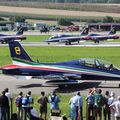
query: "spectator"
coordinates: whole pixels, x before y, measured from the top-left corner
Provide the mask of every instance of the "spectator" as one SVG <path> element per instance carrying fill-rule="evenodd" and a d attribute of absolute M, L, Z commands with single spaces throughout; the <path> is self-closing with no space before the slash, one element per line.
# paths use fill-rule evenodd
<path fill-rule="evenodd" d="M 40 120 L 38 113 L 35 108 L 31 107 L 30 110 L 30 120 Z"/>
<path fill-rule="evenodd" d="M 0 97 L 0 101 L 1 115 L 1 120 L 9 120 L 8 117 L 8 113 L 7 112 L 9 108 L 9 101 L 7 96 L 5 96 L 5 91 L 3 91 L 1 96 Z M 6 116 L 7 116 L 7 117 L 6 118 Z"/>
<path fill-rule="evenodd" d="M 54 90 L 50 96 L 49 95 L 48 101 L 50 104 L 50 109 L 53 110 L 59 110 L 59 106 L 60 98 L 57 96 L 55 91 Z"/>
<path fill-rule="evenodd" d="M 5 88 L 4 92 L 5 90 L 5 96 L 7 96 L 9 101 L 9 108 L 7 110 L 8 115 L 8 119 L 10 119 L 10 112 L 12 115 L 12 94 L 10 93 L 8 88 Z M 11 112 L 10 110 L 11 107 Z"/>
<path fill-rule="evenodd" d="M 23 117 L 22 104 L 23 92 L 20 92 L 18 96 L 17 96 L 15 101 L 16 103 L 17 110 L 18 120 L 22 120 Z"/>
<path fill-rule="evenodd" d="M 79 92 L 75 95 L 74 100 L 76 107 L 76 116 L 75 120 L 79 119 L 78 118 L 79 116 L 81 120 L 83 120 L 83 100 L 81 94 L 80 96 L 80 92 Z"/>
<path fill-rule="evenodd" d="M 101 103 L 102 97 L 102 93 L 101 95 L 102 90 L 100 89 L 94 89 L 94 116 L 95 120 L 97 120 L 97 116 L 99 115 L 99 120 L 102 120 L 102 113 L 101 115 L 102 111 L 102 107 Z"/>
<path fill-rule="evenodd" d="M 114 112 L 115 120 L 120 120 L 120 96 L 118 96 L 117 99 L 117 101 L 113 102 L 110 106 L 110 108 L 114 110 Z"/>
<path fill-rule="evenodd" d="M 76 97 L 74 96 L 72 97 L 71 97 L 69 102 L 70 106 L 70 116 L 71 120 L 75 120 L 76 116 L 76 109 L 74 97 Z"/>
<path fill-rule="evenodd" d="M 112 91 L 110 94 L 110 98 L 108 100 L 108 104 L 109 106 L 116 101 L 115 97 L 115 93 Z M 115 120 L 114 115 L 114 110 L 112 109 L 110 109 L 110 120 Z"/>
<path fill-rule="evenodd" d="M 27 117 L 30 118 L 30 105 L 33 101 L 32 97 L 31 96 L 31 91 L 29 91 L 27 95 L 24 97 L 23 96 L 22 103 L 23 112 L 24 120 L 27 120 Z"/>
<path fill-rule="evenodd" d="M 94 102 L 94 98 L 93 94 L 92 89 L 89 89 L 89 93 L 86 98 L 86 102 L 87 112 L 86 111 L 87 115 L 86 113 L 87 120 L 90 120 L 91 118 L 90 112 L 91 113 L 92 111 L 92 118 L 94 116 L 93 112 Z"/>
<path fill-rule="evenodd" d="M 105 93 L 104 100 L 105 102 L 103 103 L 105 103 L 103 107 L 104 120 L 107 120 L 108 117 L 108 120 L 110 120 L 110 109 L 108 104 L 108 100 L 110 96 L 109 93 L 109 91 L 106 91 Z"/>
<path fill-rule="evenodd" d="M 44 120 L 46 120 L 47 112 L 47 105 L 48 99 L 45 95 L 45 92 L 43 91 L 41 92 L 42 98 L 41 96 L 38 100 L 39 105 L 40 103 L 40 118 L 42 118 L 42 114 L 44 113 Z"/>

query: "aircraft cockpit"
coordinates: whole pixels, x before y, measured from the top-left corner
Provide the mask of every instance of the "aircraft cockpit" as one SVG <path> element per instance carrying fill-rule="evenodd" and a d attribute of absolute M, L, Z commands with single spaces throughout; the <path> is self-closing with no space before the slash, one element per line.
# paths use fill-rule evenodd
<path fill-rule="evenodd" d="M 98 59 L 92 58 L 83 58 L 79 60 L 79 64 L 83 66 L 94 67 L 92 68 L 104 69 L 109 70 L 118 69 L 114 67 L 113 64 L 110 63 L 106 61 Z"/>
<path fill-rule="evenodd" d="M 50 37 L 50 39 L 54 39 L 64 37 L 68 37 L 70 35 L 65 34 L 67 35 L 63 34 L 57 34 L 55 35 Z"/>

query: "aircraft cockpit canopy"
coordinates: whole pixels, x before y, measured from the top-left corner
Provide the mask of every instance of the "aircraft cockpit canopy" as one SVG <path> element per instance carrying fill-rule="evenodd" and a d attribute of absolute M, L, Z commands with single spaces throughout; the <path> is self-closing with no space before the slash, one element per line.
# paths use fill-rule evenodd
<path fill-rule="evenodd" d="M 68 37 L 70 35 L 65 34 L 67 35 L 63 34 L 57 34 L 55 35 L 50 37 L 50 39 L 52 39 L 64 37 Z"/>
<path fill-rule="evenodd" d="M 113 66 L 113 64 L 106 61 L 100 59 L 90 58 L 83 58 L 79 60 L 79 63 L 80 65 L 92 67 L 102 69 L 112 70 L 113 69 L 118 69 L 114 67 L 116 66 Z"/>

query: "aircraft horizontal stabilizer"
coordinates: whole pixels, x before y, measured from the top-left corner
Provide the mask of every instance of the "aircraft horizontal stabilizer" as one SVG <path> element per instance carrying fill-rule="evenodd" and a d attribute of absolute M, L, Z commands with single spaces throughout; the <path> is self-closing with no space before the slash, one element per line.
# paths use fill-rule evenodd
<path fill-rule="evenodd" d="M 17 79 L 22 80 L 29 80 L 33 77 L 31 76 L 13 76 Z"/>

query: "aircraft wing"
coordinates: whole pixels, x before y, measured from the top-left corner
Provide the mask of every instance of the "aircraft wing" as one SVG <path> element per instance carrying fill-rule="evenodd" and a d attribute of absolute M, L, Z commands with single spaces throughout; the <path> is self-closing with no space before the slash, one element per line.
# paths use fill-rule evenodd
<path fill-rule="evenodd" d="M 26 37 L 22 35 L 12 35 L 14 36 L 10 35 L 8 36 L 0 36 L 0 42 L 3 43 L 7 43 L 11 41 L 18 40 L 26 40 Z"/>

